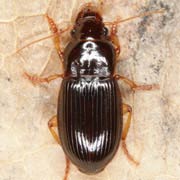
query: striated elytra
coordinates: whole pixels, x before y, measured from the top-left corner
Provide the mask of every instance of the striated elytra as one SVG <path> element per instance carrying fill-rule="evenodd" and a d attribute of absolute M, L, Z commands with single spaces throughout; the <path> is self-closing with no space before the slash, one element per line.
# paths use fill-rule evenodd
<path fill-rule="evenodd" d="M 77 18 L 75 26 L 74 26 L 71 40 L 65 49 L 64 54 L 65 72 L 63 81 L 62 81 L 58 104 L 58 128 L 62 147 L 67 157 L 83 172 L 89 174 L 97 173 L 102 170 L 113 157 L 118 148 L 121 137 L 122 125 L 122 105 L 120 91 L 116 79 L 113 77 L 116 58 L 116 54 L 115 49 L 108 36 L 101 17 L 98 13 L 87 8 L 80 12 Z"/>

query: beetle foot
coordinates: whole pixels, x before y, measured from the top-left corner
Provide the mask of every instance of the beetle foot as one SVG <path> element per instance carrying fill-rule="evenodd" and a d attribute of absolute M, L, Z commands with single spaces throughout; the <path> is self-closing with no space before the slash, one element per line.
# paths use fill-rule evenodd
<path fill-rule="evenodd" d="M 155 90 L 160 89 L 160 86 L 157 84 L 153 84 L 151 85 L 137 85 L 134 87 L 132 87 L 133 92 L 134 91 L 139 90 Z"/>
<path fill-rule="evenodd" d="M 47 77 L 45 77 L 43 78 L 36 75 L 31 75 L 25 72 L 24 72 L 23 76 L 30 81 L 32 81 L 30 82 L 34 85 L 40 84 L 46 82 L 44 83 L 48 83 L 58 78 L 63 78 L 64 76 L 64 74 L 57 74 L 51 75 Z"/>
<path fill-rule="evenodd" d="M 126 145 L 125 140 L 122 140 L 122 147 L 124 152 L 128 159 L 132 162 L 137 166 L 140 164 L 139 162 L 135 160 L 131 154 L 129 152 Z"/>

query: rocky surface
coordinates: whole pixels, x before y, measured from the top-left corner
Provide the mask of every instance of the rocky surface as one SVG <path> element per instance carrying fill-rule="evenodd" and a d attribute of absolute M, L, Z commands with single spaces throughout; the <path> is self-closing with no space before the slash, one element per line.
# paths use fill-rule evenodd
<path fill-rule="evenodd" d="M 120 25 L 118 33 L 121 44 L 121 60 L 117 67 L 117 71 L 121 74 L 141 84 L 149 84 L 156 83 L 160 85 L 160 90 L 131 93 L 124 83 L 120 83 L 124 101 L 132 106 L 133 110 L 133 118 L 132 123 L 127 140 L 128 149 L 141 164 L 136 166 L 129 162 L 120 147 L 115 157 L 102 173 L 92 176 L 85 175 L 79 172 L 76 167 L 72 165 L 69 177 L 69 180 L 133 180 L 180 180 L 180 122 L 180 50 L 180 20 L 180 0 L 132 0 L 112 0 L 110 1 L 104 1 L 104 5 L 101 9 L 105 21 L 111 21 L 117 17 L 125 18 L 156 9 L 165 8 L 164 14 L 155 14 L 151 16 L 137 19 Z M 58 0 L 54 1 L 42 0 L 31 1 L 19 0 L 12 1 L 8 0 L 0 0 L 0 180 L 59 180 L 63 178 L 65 163 L 65 158 L 62 149 L 54 140 L 50 134 L 47 125 L 48 120 L 56 114 L 57 100 L 61 80 L 57 80 L 49 84 L 42 84 L 39 86 L 34 86 L 22 76 L 24 71 L 34 74 L 45 76 L 62 71 L 59 64 L 59 60 L 51 39 L 44 40 L 34 44 L 16 53 L 16 50 L 33 41 L 47 36 L 51 34 L 44 14 L 47 13 L 55 20 L 59 28 L 63 28 L 70 23 L 80 7 L 86 1 L 74 0 L 62 1 Z M 62 37 L 63 45 L 65 45 L 69 37 L 68 32 Z"/>

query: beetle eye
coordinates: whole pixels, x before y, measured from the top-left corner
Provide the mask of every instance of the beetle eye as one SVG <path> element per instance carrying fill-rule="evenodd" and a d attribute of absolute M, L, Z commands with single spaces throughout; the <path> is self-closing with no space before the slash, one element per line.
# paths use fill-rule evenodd
<path fill-rule="evenodd" d="M 108 33 L 108 28 L 104 27 L 103 30 L 103 34 L 106 36 Z"/>
<path fill-rule="evenodd" d="M 74 29 L 71 30 L 71 35 L 73 36 L 75 34 L 76 30 Z"/>

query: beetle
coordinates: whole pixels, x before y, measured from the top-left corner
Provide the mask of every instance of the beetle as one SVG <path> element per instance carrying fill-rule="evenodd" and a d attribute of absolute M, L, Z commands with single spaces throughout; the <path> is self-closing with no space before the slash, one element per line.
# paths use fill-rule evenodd
<path fill-rule="evenodd" d="M 123 149 L 129 160 L 137 165 L 139 163 L 129 154 L 125 141 L 130 126 L 132 109 L 129 105 L 123 103 L 119 86 L 117 81 L 122 80 L 130 86 L 134 90 L 150 90 L 156 88 L 156 85 L 138 85 L 134 82 L 120 75 L 115 73 L 115 68 L 120 51 L 120 47 L 117 35 L 117 25 L 121 22 L 138 17 L 149 15 L 155 13 L 159 13 L 160 11 L 147 13 L 120 21 L 109 22 L 105 24 L 110 25 L 110 31 L 107 29 L 100 13 L 95 6 L 89 4 L 84 6 L 77 16 L 73 27 L 71 31 L 71 39 L 63 52 L 60 43 L 60 39 L 59 35 L 67 30 L 61 30 L 59 34 L 57 27 L 53 20 L 47 14 L 46 16 L 52 31 L 55 45 L 63 66 L 64 72 L 61 74 L 57 74 L 44 78 L 29 74 L 25 72 L 26 77 L 35 84 L 45 82 L 49 82 L 57 78 L 62 78 L 58 101 L 57 116 L 54 116 L 49 120 L 48 125 L 51 133 L 63 149 L 66 156 L 66 169 L 64 179 L 67 179 L 70 161 L 82 172 L 88 174 L 96 174 L 103 170 L 106 166 L 113 158 L 118 148 L 121 140 Z M 127 122 L 123 126 L 123 114 L 128 113 Z M 58 127 L 59 137 L 55 132 L 54 127 Z"/>

